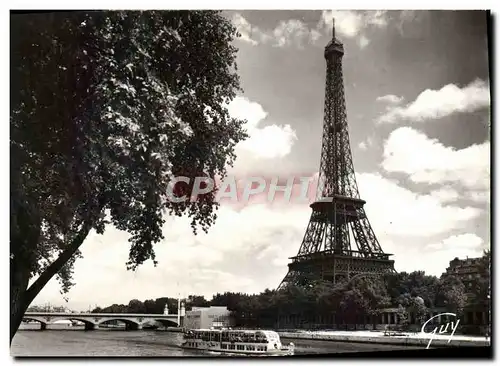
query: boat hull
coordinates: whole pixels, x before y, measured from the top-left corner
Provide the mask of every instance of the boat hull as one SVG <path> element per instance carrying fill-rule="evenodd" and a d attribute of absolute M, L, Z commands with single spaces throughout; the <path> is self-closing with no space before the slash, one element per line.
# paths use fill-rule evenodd
<path fill-rule="evenodd" d="M 272 350 L 260 351 L 235 350 L 227 349 L 223 349 L 217 346 L 213 347 L 202 346 L 196 347 L 180 345 L 181 349 L 191 350 L 202 351 L 218 353 L 235 355 L 248 356 L 258 357 L 281 356 L 293 356 L 293 350 L 289 349 Z"/>
<path fill-rule="evenodd" d="M 185 349 L 219 353 L 231 355 L 252 356 L 290 356 L 294 354 L 294 346 L 292 342 L 287 346 L 281 344 L 279 336 L 276 332 L 267 330 L 253 330 L 209 329 L 195 329 L 187 331 L 184 335 L 184 339 L 180 346 L 181 348 Z"/>

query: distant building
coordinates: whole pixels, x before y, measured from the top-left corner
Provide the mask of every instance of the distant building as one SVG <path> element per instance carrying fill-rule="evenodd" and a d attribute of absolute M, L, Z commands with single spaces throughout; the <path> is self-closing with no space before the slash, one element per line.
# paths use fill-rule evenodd
<path fill-rule="evenodd" d="M 210 329 L 211 327 L 218 328 L 223 327 L 227 327 L 231 326 L 230 316 L 230 312 L 227 307 L 215 306 L 209 307 L 193 307 L 192 310 L 185 312 L 184 323 L 184 327 L 190 329 Z"/>
<path fill-rule="evenodd" d="M 451 261 L 449 262 L 449 266 L 446 270 L 446 272 L 442 274 L 441 278 L 445 278 L 448 276 L 455 276 L 464 284 L 469 301 L 473 299 L 472 287 L 474 286 L 474 280 L 479 277 L 485 276 L 489 276 L 488 272 L 483 272 L 481 266 L 482 257 L 476 258 L 472 258 L 460 259 L 456 257 Z M 469 303 L 464 310 L 464 324 L 476 325 L 483 327 L 489 323 L 489 309 L 487 305 L 487 299 L 479 299 L 479 302 Z"/>
<path fill-rule="evenodd" d="M 444 278 L 448 276 L 454 276 L 458 278 L 464 284 L 467 292 L 472 288 L 474 278 L 479 277 L 486 274 L 480 273 L 480 268 L 481 258 L 467 258 L 462 260 L 456 257 L 456 258 L 449 262 L 449 267 L 447 268 L 445 273 L 443 273 L 441 277 Z"/>

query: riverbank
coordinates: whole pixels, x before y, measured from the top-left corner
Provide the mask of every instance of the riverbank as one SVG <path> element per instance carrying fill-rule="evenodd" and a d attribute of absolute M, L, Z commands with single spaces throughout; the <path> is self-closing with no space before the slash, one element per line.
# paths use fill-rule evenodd
<path fill-rule="evenodd" d="M 286 332 L 278 331 L 280 338 L 293 339 L 316 340 L 342 342 L 377 343 L 378 344 L 416 346 L 427 347 L 432 337 L 431 347 L 448 347 L 481 346 L 490 346 L 490 338 L 459 335 L 454 335 L 451 339 L 449 334 L 408 333 L 403 333 L 392 336 L 385 336 L 383 331 L 302 331 Z"/>

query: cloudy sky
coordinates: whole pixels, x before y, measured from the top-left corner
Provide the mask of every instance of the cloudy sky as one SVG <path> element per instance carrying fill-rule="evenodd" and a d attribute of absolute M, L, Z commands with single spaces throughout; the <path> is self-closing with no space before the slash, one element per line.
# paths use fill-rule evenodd
<path fill-rule="evenodd" d="M 238 146 L 238 158 L 230 173 L 238 179 L 250 176 L 286 179 L 293 177 L 314 177 L 319 168 L 325 80 L 324 48 L 331 37 L 331 22 L 334 15 L 337 36 L 344 44 L 343 69 L 351 147 L 361 198 L 367 201 L 365 209 L 383 250 L 393 254 L 397 271 L 425 270 L 427 274 L 440 275 L 454 257 L 479 256 L 490 244 L 489 230 L 490 170 L 489 108 L 490 104 L 486 16 L 483 12 L 423 11 L 358 12 L 354 11 L 240 11 L 225 13 L 239 29 L 242 37 L 234 43 L 239 48 L 238 65 L 244 92 L 229 105 L 233 116 L 247 119 L 250 138 Z M 134 273 L 125 270 L 128 253 L 127 235 L 109 227 L 104 235 L 91 234 L 81 248 L 84 256 L 75 266 L 76 285 L 69 293 L 69 308 L 85 310 L 96 304 L 102 306 L 178 294 L 201 294 L 210 299 L 213 293 L 226 291 L 259 292 L 278 285 L 286 273 L 288 258 L 298 252 L 311 212 L 308 203 L 278 201 L 272 204 L 256 199 L 247 204 L 222 203 L 216 223 L 207 234 L 192 235 L 188 220 L 169 218 L 165 227 L 165 240 L 156 247 L 159 267 L 147 263 Z M 36 304 L 64 304 L 57 281 L 53 280 L 35 300 Z"/>

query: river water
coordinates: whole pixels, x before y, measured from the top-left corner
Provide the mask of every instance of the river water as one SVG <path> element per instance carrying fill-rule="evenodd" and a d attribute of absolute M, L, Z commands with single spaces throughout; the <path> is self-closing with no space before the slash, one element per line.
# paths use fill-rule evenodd
<path fill-rule="evenodd" d="M 70 327 L 63 325 L 49 325 L 47 329 L 43 331 L 39 330 L 39 325 L 28 326 L 24 326 L 14 337 L 11 347 L 11 355 L 24 357 L 43 356 L 140 356 L 146 357 L 157 356 L 163 357 L 168 356 L 207 357 L 215 355 L 207 352 L 183 350 L 178 347 L 181 342 L 182 334 L 163 331 L 144 330 L 138 331 L 127 331 L 115 329 L 100 329 L 86 332 L 82 327 Z M 375 351 L 384 351 L 402 349 L 410 349 L 410 347 L 400 346 L 342 342 L 297 340 L 282 339 L 282 343 L 287 344 L 292 340 L 296 345 L 295 354 L 312 354 Z"/>

